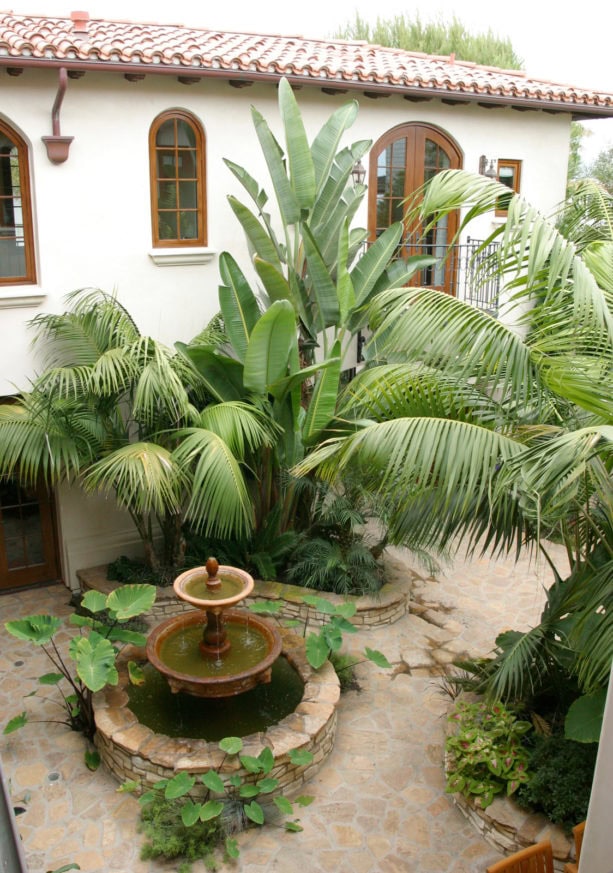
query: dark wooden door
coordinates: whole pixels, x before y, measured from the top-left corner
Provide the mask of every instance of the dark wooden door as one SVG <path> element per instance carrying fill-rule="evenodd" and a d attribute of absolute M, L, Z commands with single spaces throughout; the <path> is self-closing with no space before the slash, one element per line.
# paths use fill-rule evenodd
<path fill-rule="evenodd" d="M 0 590 L 55 580 L 59 578 L 59 571 L 53 495 L 42 485 L 35 487 L 23 487 L 10 480 L 0 482 Z"/>
<path fill-rule="evenodd" d="M 426 182 L 442 170 L 460 168 L 462 164 L 461 151 L 455 142 L 440 129 L 421 123 L 409 123 L 397 127 L 387 132 L 373 147 L 370 158 L 369 193 L 369 240 L 374 241 L 390 224 L 401 220 L 406 224 L 398 256 L 406 257 L 417 254 L 434 255 L 438 263 L 417 274 L 411 284 L 437 288 L 451 294 L 455 294 L 456 270 L 453 258 L 446 258 L 448 247 L 457 229 L 457 213 L 446 216 L 426 232 L 421 226 L 409 225 L 405 218 L 406 200 Z"/>

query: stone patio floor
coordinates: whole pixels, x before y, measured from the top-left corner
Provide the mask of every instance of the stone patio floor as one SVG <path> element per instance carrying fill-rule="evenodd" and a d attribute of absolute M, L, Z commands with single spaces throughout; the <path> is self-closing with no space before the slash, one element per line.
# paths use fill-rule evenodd
<path fill-rule="evenodd" d="M 483 873 L 487 865 L 502 857 L 476 833 L 444 791 L 442 764 L 446 712 L 450 703 L 436 679 L 437 665 L 447 663 L 460 653 L 487 654 L 501 629 L 526 629 L 538 621 L 544 589 L 553 579 L 545 562 L 456 558 L 453 565 L 430 577 L 409 556 L 395 549 L 395 567 L 413 578 L 411 614 L 393 625 L 359 632 L 348 639 L 352 650 L 368 645 L 384 652 L 395 668 L 384 672 L 368 662 L 357 668 L 362 691 L 350 691 L 341 698 L 337 738 L 333 753 L 307 789 L 315 801 L 299 813 L 304 832 L 295 835 L 276 828 L 249 831 L 240 836 L 241 858 L 233 864 L 220 864 L 221 871 L 277 871 L 281 873 Z M 89 773 L 83 762 L 83 738 L 59 724 L 37 723 L 0 739 L 0 757 L 13 802 L 27 808 L 17 819 L 30 873 L 47 873 L 73 861 L 88 873 L 159 873 L 177 870 L 177 864 L 139 860 L 141 837 L 137 832 L 138 802 L 133 796 L 117 792 L 117 782 L 104 769 Z M 38 687 L 37 677 L 51 669 L 40 651 L 11 637 L 4 629 L 4 621 L 36 613 L 70 615 L 69 593 L 61 584 L 0 596 L 0 725 L 26 708 L 33 718 L 54 718 L 53 704 L 21 699 Z M 553 558 L 564 568 L 563 550 L 552 545 Z M 193 873 L 203 873 L 202 863 L 194 864 Z"/>

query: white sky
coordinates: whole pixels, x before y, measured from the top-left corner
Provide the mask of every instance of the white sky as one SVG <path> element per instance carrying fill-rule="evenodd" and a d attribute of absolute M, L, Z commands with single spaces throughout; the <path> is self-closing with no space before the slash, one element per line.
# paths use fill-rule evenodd
<path fill-rule="evenodd" d="M 567 84 L 581 85 L 613 94 L 613 4 L 604 0 L 582 0 L 578 4 L 555 3 L 550 0 L 516 0 L 511 4 L 481 0 L 388 0 L 383 5 L 367 0 L 236 0 L 214 3 L 189 0 L 63 0 L 0 0 L 0 9 L 24 13 L 67 16 L 72 9 L 85 9 L 94 17 L 105 17 L 137 21 L 184 24 L 209 28 L 325 38 L 331 36 L 337 28 L 354 19 L 356 11 L 366 20 L 374 23 L 378 14 L 386 19 L 402 13 L 411 16 L 418 13 L 423 21 L 456 16 L 472 32 L 492 31 L 499 36 L 509 37 L 516 52 L 523 58 L 526 71 L 536 77 Z M 613 119 L 591 121 L 587 125 L 593 132 L 584 149 L 584 158 L 591 159 L 600 149 L 613 144 Z"/>

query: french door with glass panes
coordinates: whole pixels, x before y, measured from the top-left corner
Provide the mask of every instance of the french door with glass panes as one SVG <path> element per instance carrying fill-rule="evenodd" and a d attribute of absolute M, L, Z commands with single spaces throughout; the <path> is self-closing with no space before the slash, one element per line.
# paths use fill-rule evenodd
<path fill-rule="evenodd" d="M 458 217 L 455 213 L 442 218 L 427 232 L 422 225 L 409 224 L 405 218 L 406 200 L 427 181 L 443 170 L 461 168 L 462 155 L 458 145 L 441 129 L 421 123 L 408 123 L 392 129 L 382 136 L 371 149 L 369 183 L 369 238 L 372 243 L 387 227 L 397 221 L 403 221 L 405 226 L 398 255 L 404 257 L 420 254 L 432 255 L 438 259 L 435 264 L 419 272 L 411 281 L 412 285 L 432 287 L 455 295 L 457 271 L 455 258 L 448 256 L 448 247 L 457 229 Z"/>
<path fill-rule="evenodd" d="M 23 487 L 12 481 L 1 480 L 0 485 L 0 590 L 55 580 L 59 578 L 59 568 L 56 545 L 53 497 L 42 484 L 36 487 Z"/>

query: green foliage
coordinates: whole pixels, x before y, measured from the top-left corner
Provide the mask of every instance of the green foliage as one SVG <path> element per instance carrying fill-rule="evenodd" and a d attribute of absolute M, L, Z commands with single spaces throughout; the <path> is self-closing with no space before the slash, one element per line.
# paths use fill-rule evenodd
<path fill-rule="evenodd" d="M 582 163 L 581 150 L 583 140 L 591 135 L 591 131 L 586 128 L 579 122 L 571 121 L 570 140 L 570 149 L 568 167 L 568 183 L 585 176 L 585 169 Z"/>
<path fill-rule="evenodd" d="M 355 20 L 339 31 L 336 36 L 344 39 L 363 40 L 375 44 L 435 55 L 455 55 L 457 59 L 508 69 L 520 69 L 523 62 L 515 52 L 509 39 L 498 36 L 490 29 L 486 32 L 470 33 L 456 16 L 449 20 L 422 22 L 418 14 L 412 17 L 402 14 L 387 19 L 378 17 L 376 24 L 372 26 L 356 13 Z"/>
<path fill-rule="evenodd" d="M 238 757 L 238 762 L 250 776 L 246 778 L 238 772 L 228 776 L 222 773 L 225 757 L 218 770 L 210 770 L 200 776 L 199 781 L 205 790 L 204 797 L 195 777 L 181 771 L 170 779 L 160 780 L 152 789 L 140 798 L 142 829 L 147 837 L 141 855 L 144 859 L 162 857 L 168 859 L 183 858 L 189 870 L 190 863 L 201 858 L 212 864 L 216 850 L 224 844 L 227 857 L 234 859 L 239 857 L 238 845 L 231 835 L 237 830 L 253 825 L 261 826 L 265 823 L 271 801 L 280 816 L 294 816 L 294 804 L 281 795 L 266 798 L 278 790 L 278 780 L 268 775 L 276 764 L 271 748 L 264 747 L 257 757 L 241 754 L 243 746 L 242 739 L 235 737 L 226 737 L 217 744 L 227 757 Z M 312 762 L 313 755 L 305 750 L 291 750 L 290 759 L 296 766 L 306 766 Z M 285 830 L 297 832 L 302 830 L 298 819 L 284 821 Z M 304 796 L 294 802 L 301 806 L 308 805 L 313 798 Z M 196 790 L 198 798 L 191 796 Z"/>
<path fill-rule="evenodd" d="M 46 368 L 15 404 L 0 406 L 0 473 L 26 484 L 43 479 L 52 486 L 65 479 L 80 480 L 85 490 L 109 494 L 128 512 L 141 538 L 147 565 L 164 576 L 182 565 L 184 558 L 183 519 L 211 534 L 243 534 L 253 526 L 252 512 L 243 483 L 243 458 L 235 456 L 214 429 L 227 410 L 222 409 L 204 423 L 200 415 L 212 399 L 205 380 L 177 354 L 151 338 L 141 335 L 129 314 L 112 295 L 87 288 L 69 295 L 67 311 L 59 315 L 39 315 L 32 323 L 45 356 Z M 239 421 L 235 421 L 235 444 L 247 439 L 252 449 L 271 442 L 261 414 L 254 407 L 243 409 Z M 200 333 L 200 341 L 219 342 L 215 330 Z M 202 486 L 207 486 L 207 501 L 198 498 Z"/>
<path fill-rule="evenodd" d="M 550 821 L 561 825 L 569 834 L 573 826 L 586 819 L 598 747 L 597 744 L 577 743 L 558 736 L 537 737 L 529 758 L 528 767 L 531 774 L 529 781 L 521 785 L 516 796 L 517 801 L 522 805 L 544 813 Z"/>
<path fill-rule="evenodd" d="M 448 736 L 446 743 L 446 792 L 459 793 L 466 797 L 472 797 L 477 805 L 484 809 L 491 804 L 496 794 L 504 793 L 508 796 L 515 793 L 520 785 L 527 782 L 530 777 L 528 766 L 529 753 L 525 745 L 525 735 L 533 728 L 529 722 L 518 720 L 514 714 L 500 703 L 489 704 L 484 702 L 469 703 L 460 699 L 448 719 L 455 725 L 454 733 Z"/>
<path fill-rule="evenodd" d="M 145 841 L 141 850 L 142 860 L 161 858 L 169 860 L 181 859 L 191 863 L 198 860 L 212 861 L 221 837 L 221 827 L 217 818 L 205 821 L 196 820 L 188 826 L 183 821 L 181 813 L 184 804 L 182 800 L 168 801 L 159 793 L 141 808 L 141 831 L 144 835 Z M 208 864 L 208 869 L 215 869 L 213 865 Z"/>
<path fill-rule="evenodd" d="M 152 585 L 127 585 L 105 597 L 96 591 L 89 591 L 82 600 L 82 607 L 90 615 L 71 615 L 70 623 L 80 628 L 82 633 L 70 640 L 67 659 L 61 652 L 54 638 L 63 625 L 59 618 L 46 615 L 36 615 L 5 623 L 7 631 L 19 639 L 41 646 L 58 672 L 44 674 L 38 679 L 42 687 L 55 686 L 60 690 L 61 702 L 55 701 L 64 711 L 63 723 L 72 729 L 82 731 L 88 739 L 92 739 L 95 732 L 95 723 L 91 695 L 108 684 L 117 684 L 118 676 L 115 661 L 118 650 L 114 642 L 129 642 L 143 646 L 146 637 L 134 631 L 125 630 L 122 626 L 150 608 L 155 599 L 156 591 Z M 28 714 L 25 711 L 8 722 L 4 729 L 5 734 L 23 727 L 28 721 Z M 97 752 L 87 752 L 86 765 L 94 770 L 99 760 Z M 139 682 L 138 672 L 131 671 L 131 675 Z"/>
<path fill-rule="evenodd" d="M 602 150 L 591 164 L 587 167 L 587 174 L 601 183 L 609 194 L 613 196 L 613 145 L 607 148 Z"/>
<path fill-rule="evenodd" d="M 350 690 L 359 690 L 360 686 L 355 674 L 354 666 L 358 663 L 354 657 L 345 653 L 339 652 L 330 652 L 329 659 L 336 673 L 340 683 L 341 693 L 344 693 Z"/>

